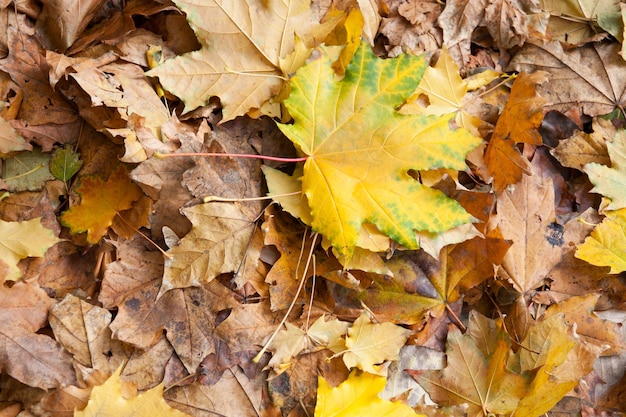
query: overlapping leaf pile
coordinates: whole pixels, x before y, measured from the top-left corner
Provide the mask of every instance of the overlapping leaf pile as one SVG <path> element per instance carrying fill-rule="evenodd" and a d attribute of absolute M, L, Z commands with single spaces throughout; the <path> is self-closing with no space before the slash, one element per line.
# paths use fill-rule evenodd
<path fill-rule="evenodd" d="M 96 415 L 144 412 L 167 415 L 360 416 L 401 415 L 539 416 L 548 413 L 625 413 L 626 212 L 624 9 L 614 2 L 540 2 L 403 0 L 252 0 L 84 2 L 21 2 L 0 8 L 1 129 L 0 232 L 1 415 Z"/>

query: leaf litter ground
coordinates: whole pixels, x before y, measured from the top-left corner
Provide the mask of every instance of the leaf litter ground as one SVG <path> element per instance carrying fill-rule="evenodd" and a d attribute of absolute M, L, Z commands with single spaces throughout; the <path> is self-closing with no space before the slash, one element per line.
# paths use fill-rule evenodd
<path fill-rule="evenodd" d="M 578 19 L 543 18 L 565 14 L 554 2 L 519 6 L 506 2 L 406 2 L 210 1 L 202 6 L 133 0 L 124 3 L 91 1 L 77 11 L 73 2 L 48 3 L 41 10 L 22 4 L 2 9 L 6 56 L 0 62 L 3 102 L 0 148 L 3 158 L 0 207 L 2 347 L 0 358 L 0 408 L 8 415 L 119 415 L 149 403 L 162 414 L 225 415 L 490 415 L 536 416 L 554 412 L 590 415 L 593 409 L 616 414 L 624 411 L 624 208 L 622 203 L 623 103 L 620 9 L 611 4 L 566 10 Z M 190 152 L 306 157 L 305 164 L 242 158 L 188 156 Z M 265 206 L 266 184 L 278 205 Z M 487 41 L 467 42 L 477 33 L 490 33 Z"/>

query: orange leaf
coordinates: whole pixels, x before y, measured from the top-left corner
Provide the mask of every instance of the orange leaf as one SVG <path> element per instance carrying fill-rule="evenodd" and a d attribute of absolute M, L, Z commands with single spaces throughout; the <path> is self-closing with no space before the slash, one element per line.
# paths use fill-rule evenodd
<path fill-rule="evenodd" d="M 128 173 L 124 167 L 120 165 L 117 170 L 112 173 L 106 182 L 95 176 L 84 177 L 76 191 L 81 197 L 80 204 L 71 208 L 60 216 L 63 225 L 69 227 L 72 233 L 81 233 L 87 231 L 87 242 L 94 245 L 102 238 L 118 213 L 131 208 L 134 202 L 138 200 L 143 194 L 140 188 L 130 180 Z"/>

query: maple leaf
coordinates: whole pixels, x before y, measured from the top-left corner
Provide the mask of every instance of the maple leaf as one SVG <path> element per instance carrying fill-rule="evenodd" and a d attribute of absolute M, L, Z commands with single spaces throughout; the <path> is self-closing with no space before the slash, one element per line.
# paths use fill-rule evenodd
<path fill-rule="evenodd" d="M 140 199 L 143 194 L 138 186 L 131 181 L 125 167 L 121 164 L 109 177 L 106 182 L 95 176 L 84 176 L 76 190 L 81 197 L 81 202 L 76 206 L 72 207 L 61 215 L 61 222 L 64 226 L 69 227 L 72 233 L 87 232 L 87 241 L 91 244 L 97 243 L 105 234 L 109 226 L 113 224 L 114 219 L 119 212 L 131 208 L 134 202 Z"/>
<path fill-rule="evenodd" d="M 384 389 L 386 381 L 385 377 L 364 373 L 359 374 L 355 371 L 351 373 L 348 379 L 335 388 L 331 387 L 322 376 L 318 376 L 318 387 L 317 402 L 315 410 L 315 417 L 349 417 L 353 416 L 372 417 L 409 417 L 424 416 L 416 413 L 408 406 L 399 401 L 395 402 L 381 399 L 378 394 Z"/>
<path fill-rule="evenodd" d="M 582 171 L 585 165 L 592 162 L 603 165 L 610 165 L 610 160 L 606 143 L 618 140 L 624 141 L 625 139 L 617 139 L 616 136 L 625 136 L 626 132 L 621 131 L 617 131 L 611 121 L 597 116 L 593 121 L 593 133 L 588 133 L 578 130 L 570 137 L 559 142 L 557 146 L 550 153 L 564 166 L 577 169 Z"/>
<path fill-rule="evenodd" d="M 407 103 L 401 109 L 401 113 L 415 113 L 433 115 L 441 115 L 451 113 L 456 113 L 456 123 L 478 136 L 478 128 L 483 122 L 466 111 L 463 106 L 468 90 L 468 84 L 460 77 L 459 68 L 445 46 L 442 49 L 440 57 L 435 65 L 426 69 L 417 89 L 413 95 L 407 99 Z M 423 94 L 428 98 L 428 106 L 422 107 L 418 102 Z M 497 79 L 497 73 L 490 78 Z"/>
<path fill-rule="evenodd" d="M 592 116 L 598 116 L 608 114 L 616 108 L 622 108 L 626 103 L 626 70 L 626 63 L 619 55 L 619 44 L 614 42 L 593 42 L 574 49 L 563 49 L 563 45 L 558 41 L 543 41 L 535 39 L 529 39 L 520 51 L 516 53 L 507 69 L 528 72 L 550 68 L 550 82 L 542 85 L 537 91 L 552 104 L 546 108 L 558 110 L 565 114 L 572 106 L 580 109 L 582 113 Z"/>
<path fill-rule="evenodd" d="M 548 25 L 548 30 L 552 39 L 557 39 L 565 43 L 576 44 L 581 45 L 585 43 L 604 38 L 606 34 L 600 32 L 598 25 L 599 15 L 604 14 L 619 12 L 619 5 L 611 0 L 594 0 L 588 1 L 566 2 L 555 0 L 541 0 L 541 9 L 550 14 Z"/>
<path fill-rule="evenodd" d="M 606 212 L 606 217 L 591 233 L 582 244 L 577 247 L 576 257 L 596 266 L 611 266 L 610 273 L 616 274 L 626 270 L 626 207 L 619 210 Z"/>
<path fill-rule="evenodd" d="M 46 228 L 41 225 L 41 218 L 35 218 L 27 221 L 15 222 L 7 222 L 0 219 L 0 265 L 5 264 L 8 268 L 6 275 L 0 278 L 3 280 L 18 280 L 23 274 L 17 266 L 19 260 L 28 257 L 43 257 L 46 251 L 60 240 L 54 236 L 54 232 Z"/>
<path fill-rule="evenodd" d="M 163 416 L 164 417 L 188 417 L 189 415 L 169 406 L 163 397 L 164 384 L 162 383 L 151 389 L 131 398 L 124 398 L 122 395 L 122 387 L 120 376 L 122 367 L 119 367 L 104 384 L 93 388 L 87 406 L 83 409 L 74 411 L 74 417 L 132 416 L 143 417 Z"/>
<path fill-rule="evenodd" d="M 594 184 L 594 188 L 590 191 L 601 194 L 611 200 L 609 204 L 604 207 L 607 210 L 616 210 L 626 207 L 626 133 L 622 131 L 617 134 L 612 142 L 607 142 L 606 145 L 611 162 L 611 168 L 594 162 L 585 165 L 584 171 L 589 176 L 589 180 Z"/>
<path fill-rule="evenodd" d="M 439 405 L 447 405 L 468 404 L 468 414 L 474 416 L 486 416 L 490 413 L 506 414 L 514 411 L 526 390 L 526 379 L 508 370 L 506 365 L 510 355 L 510 339 L 500 322 L 495 326 L 475 327 L 480 321 L 473 318 L 474 312 L 471 312 L 467 335 L 463 335 L 457 327 L 450 326 L 446 346 L 447 361 L 448 365 L 443 371 L 429 371 L 419 374 L 409 371 Z"/>
<path fill-rule="evenodd" d="M 279 374 L 286 370 L 291 364 L 291 360 L 302 352 L 307 353 L 325 348 L 341 350 L 344 344 L 343 339 L 348 329 L 349 323 L 340 321 L 336 319 L 326 320 L 325 316 L 320 316 L 306 331 L 299 328 L 288 322 L 285 325 L 287 330 L 281 330 L 271 342 L 268 346 L 268 350 L 273 352 L 272 357 L 267 366 L 273 367 L 275 372 Z"/>
<path fill-rule="evenodd" d="M 547 81 L 547 72 L 538 71 L 532 74 L 520 73 L 511 89 L 510 96 L 497 122 L 485 154 L 485 162 L 490 172 L 493 176 L 493 186 L 496 192 L 500 192 L 505 189 L 507 185 L 514 184 L 520 181 L 524 172 L 529 173 L 529 162 L 522 157 L 516 147 L 519 142 L 535 145 L 543 144 L 538 129 L 543 119 L 543 110 L 546 100 L 537 95 L 536 88 Z"/>
<path fill-rule="evenodd" d="M 271 0 L 267 1 L 253 0 L 214 0 L 199 3 L 191 1 L 177 0 L 176 4 L 185 13 L 203 48 L 175 58 L 148 72 L 147 76 L 158 76 L 163 87 L 180 97 L 185 104 L 185 113 L 205 104 L 211 96 L 219 96 L 223 107 L 223 121 L 230 120 L 255 108 L 260 108 L 269 99 L 279 93 L 283 85 L 283 69 L 290 66 L 288 57 L 295 49 L 295 34 L 301 39 L 306 39 L 315 23 L 311 15 L 310 0 Z"/>
<path fill-rule="evenodd" d="M 357 319 L 349 329 L 345 342 L 346 349 L 343 353 L 343 360 L 348 368 L 356 367 L 370 373 L 380 375 L 386 375 L 386 370 L 385 361 L 398 359 L 400 349 L 405 343 L 408 337 L 411 332 L 401 327 L 391 323 L 372 323 L 367 313 L 363 312 Z"/>
<path fill-rule="evenodd" d="M 211 202 L 182 209 L 183 214 L 190 220 L 193 226 L 189 233 L 168 250 L 169 257 L 166 261 L 161 294 L 173 288 L 183 288 L 191 286 L 199 286 L 212 280 L 221 273 L 235 272 L 239 271 L 244 262 L 258 263 L 261 236 L 254 222 L 257 215 L 251 208 L 240 203 L 227 203 Z"/>
<path fill-rule="evenodd" d="M 325 236 L 345 261 L 351 258 L 363 223 L 372 223 L 382 232 L 408 248 L 417 248 L 416 230 L 440 232 L 473 220 L 459 204 L 438 191 L 421 185 L 407 174 L 410 169 L 447 168 L 465 170 L 464 156 L 481 142 L 467 131 L 450 127 L 450 116 L 432 117 L 400 114 L 395 110 L 416 88 L 426 65 L 424 58 L 405 55 L 389 60 L 379 60 L 366 44 L 361 44 L 341 81 L 335 82 L 329 58 L 323 56 L 303 66 L 291 80 L 292 93 L 285 102 L 295 124 L 279 124 L 280 128 L 308 158 L 305 163 L 302 187 L 311 208 L 313 229 Z"/>

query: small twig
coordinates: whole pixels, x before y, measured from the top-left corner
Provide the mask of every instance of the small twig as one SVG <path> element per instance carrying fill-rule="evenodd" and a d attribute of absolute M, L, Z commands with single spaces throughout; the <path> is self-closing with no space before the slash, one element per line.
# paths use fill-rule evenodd
<path fill-rule="evenodd" d="M 247 154 L 219 153 L 176 153 L 164 154 L 159 152 L 155 152 L 154 155 L 155 157 L 160 159 L 164 158 L 179 157 L 192 157 L 196 156 L 211 157 L 222 157 L 239 158 L 258 159 L 282 162 L 288 163 L 295 162 L 302 162 L 306 161 L 309 157 L 297 157 L 295 158 L 279 157 L 261 155 Z"/>

